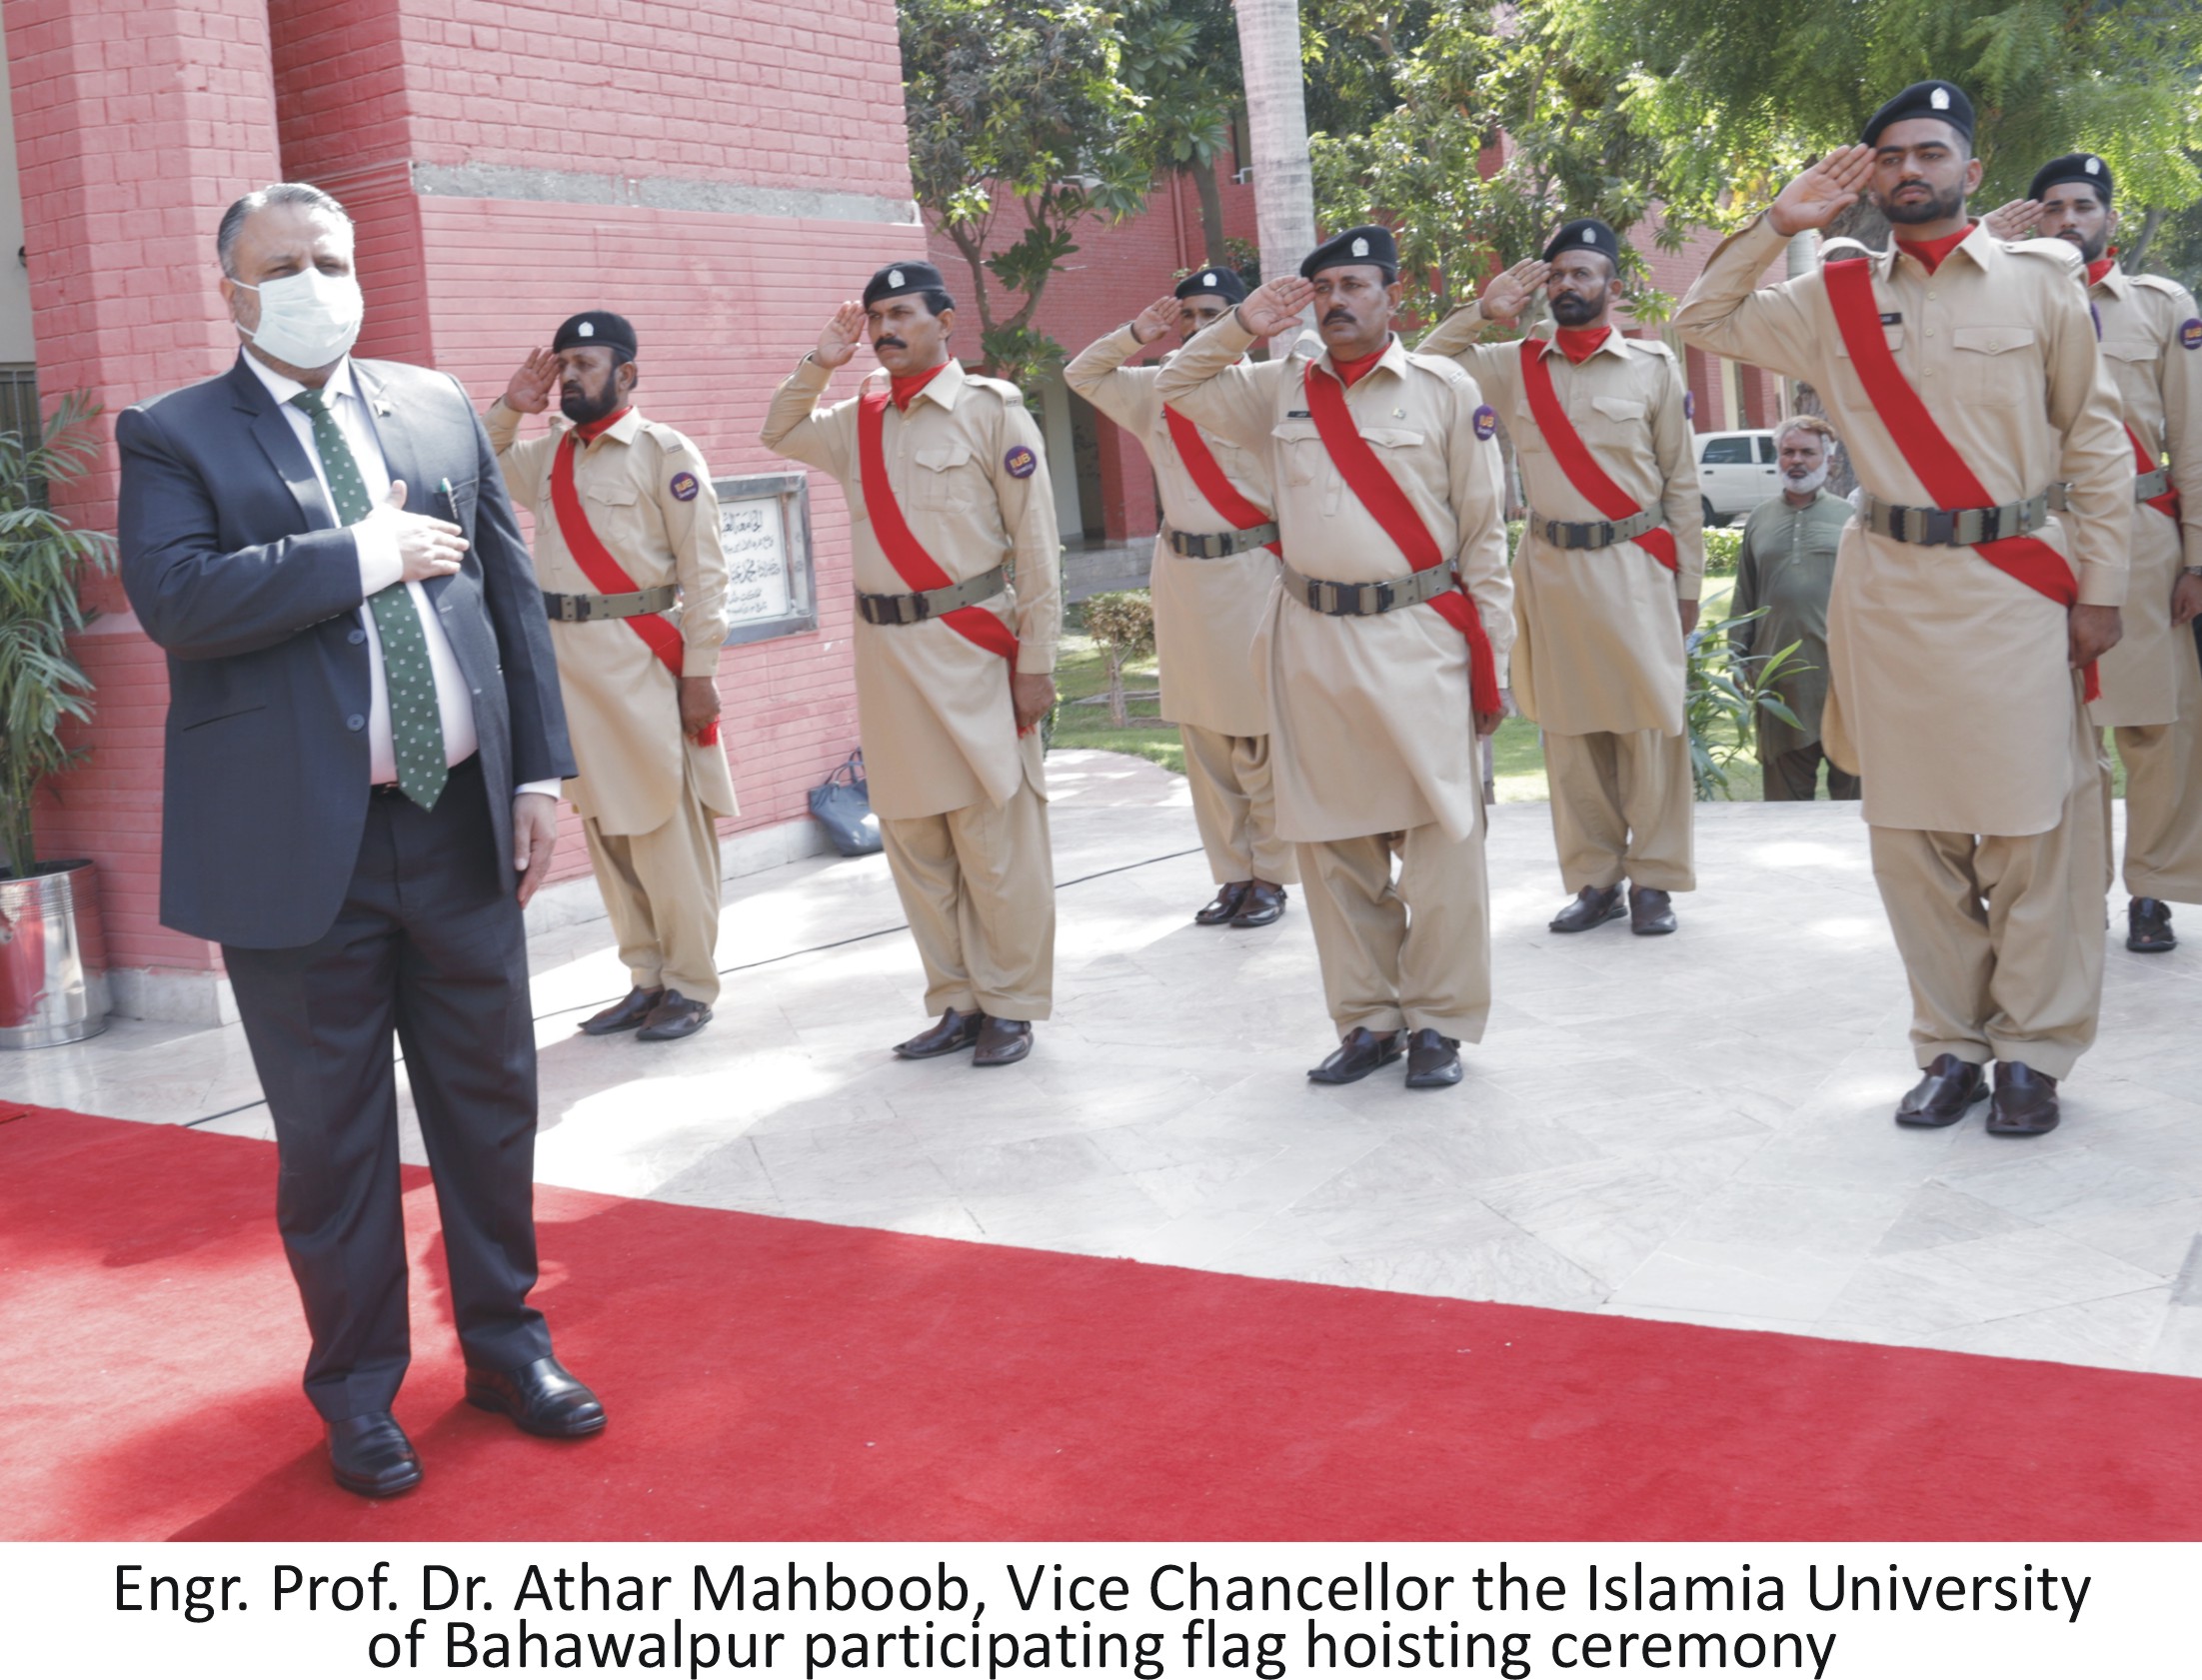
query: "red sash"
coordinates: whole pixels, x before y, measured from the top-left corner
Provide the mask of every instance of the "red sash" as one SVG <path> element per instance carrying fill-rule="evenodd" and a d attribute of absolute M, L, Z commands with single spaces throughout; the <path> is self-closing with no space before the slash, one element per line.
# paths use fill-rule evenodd
<path fill-rule="evenodd" d="M 1534 420 L 1571 486 L 1608 521 L 1624 521 L 1643 512 L 1599 465 L 1568 418 L 1558 398 L 1550 370 L 1542 354 L 1548 341 L 1534 338 L 1523 340 L 1520 348 L 1521 378 Z M 1643 533 L 1630 540 L 1669 570 L 1678 572 L 1678 551 L 1672 531 L 1660 527 Z"/>
<path fill-rule="evenodd" d="M 551 499 L 558 529 L 568 553 L 599 595 L 637 594 L 641 588 L 595 534 L 577 490 L 574 465 L 582 445 L 578 430 L 568 432 L 555 451 L 551 481 Z M 658 613 L 636 615 L 624 621 L 679 680 L 683 675 L 685 644 L 678 630 Z M 717 745 L 720 728 L 716 720 L 695 738 L 700 745 Z"/>
<path fill-rule="evenodd" d="M 1273 523 L 1271 517 L 1262 513 L 1229 482 L 1195 424 L 1165 404 L 1162 410 L 1172 443 L 1196 487 L 1214 510 L 1239 531 Z M 1273 541 L 1265 545 L 1273 554 L 1281 555 L 1280 543 Z"/>
<path fill-rule="evenodd" d="M 861 478 L 868 516 L 885 556 L 913 593 L 949 588 L 955 581 L 930 555 L 909 526 L 890 486 L 884 452 L 884 415 L 891 399 L 887 390 L 865 392 L 859 399 L 858 429 Z M 1000 618 L 980 606 L 965 606 L 946 615 L 942 621 L 979 647 L 1014 663 L 1018 653 L 1018 638 Z"/>
<path fill-rule="evenodd" d="M 2179 491 L 2167 480 L 2167 489 L 2162 495 L 2147 499 L 2145 505 L 2155 509 L 2176 523 L 2180 520 L 2181 506 Z M 2145 475 L 2156 470 L 2156 466 L 2140 437 L 2129 424 L 2125 429 L 2135 453 L 2137 475 Z"/>
<path fill-rule="evenodd" d="M 1418 574 L 1444 563 L 1444 557 L 1419 514 L 1352 421 L 1341 383 L 1309 363 L 1305 367 L 1304 384 L 1310 415 L 1327 452 L 1356 497 Z M 1469 648 L 1472 709 L 1486 716 L 1503 710 L 1490 646 L 1475 605 L 1462 586 L 1435 596 L 1427 603 L 1465 637 Z"/>
<path fill-rule="evenodd" d="M 1937 506 L 1954 509 L 1992 506 L 1994 500 L 1943 432 L 1895 360 L 1883 333 L 1868 259 L 1842 258 L 1824 264 L 1825 287 L 1836 322 L 1864 391 L 1903 458 Z M 2067 609 L 2078 603 L 2078 585 L 2072 566 L 2048 544 L 2029 535 L 1974 546 L 1978 554 L 2007 574 Z M 2090 701 L 2099 697 L 2099 679 L 2092 663 L 2084 673 L 2084 695 Z"/>

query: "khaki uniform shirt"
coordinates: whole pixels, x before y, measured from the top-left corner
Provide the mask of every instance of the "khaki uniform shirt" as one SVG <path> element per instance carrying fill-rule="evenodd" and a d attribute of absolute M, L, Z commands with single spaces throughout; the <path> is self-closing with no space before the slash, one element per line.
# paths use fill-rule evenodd
<path fill-rule="evenodd" d="M 2199 319 L 2195 299 L 2174 281 L 2151 275 L 2128 276 L 2114 267 L 2089 292 L 2101 330 L 2100 351 L 2118 395 L 2124 422 L 2148 449 L 2152 462 L 2170 465 L 2174 485 L 2183 488 L 2181 520 L 2176 524 L 2154 508 L 2135 503 L 2132 514 L 2131 578 L 2123 615 L 2124 639 L 2100 662 L 2101 697 L 2092 710 L 2096 723 L 2113 726 L 2163 725 L 2178 721 L 2176 660 L 2195 658 L 2191 634 L 2170 622 L 2170 598 L 2183 565 L 2202 565 L 2202 325 L 2185 335 L 2181 330 Z"/>
<path fill-rule="evenodd" d="M 1004 590 L 979 606 L 1007 622 L 1019 638 L 1018 673 L 1052 676 L 1061 632 L 1060 539 L 1042 436 L 1015 386 L 967 373 L 953 360 L 912 401 L 907 413 L 887 407 L 883 443 L 888 479 L 912 534 L 953 582 L 1008 564 L 1012 575 Z M 1007 663 L 942 621 L 879 627 L 857 619 L 853 626 L 862 741 L 873 809 L 885 819 L 926 818 L 980 803 L 1005 804 L 1024 780 L 1046 797 L 1040 730 L 1017 734 Z M 857 399 L 818 409 L 833 373 L 807 355 L 773 398 L 760 440 L 769 450 L 832 474 L 843 486 L 852 517 L 855 589 L 862 594 L 913 594 L 882 548 L 867 511 L 859 456 Z M 885 371 L 868 376 L 885 389 Z M 1022 478 L 1011 466 L 1030 462 Z"/>
<path fill-rule="evenodd" d="M 723 817 L 739 812 L 724 742 L 700 745 L 681 731 L 676 677 L 627 621 L 550 624 L 579 776 L 565 784 L 566 797 L 606 835 L 649 835 L 673 818 L 687 782 L 707 809 Z M 715 678 L 727 631 L 728 568 L 721 546 L 718 504 L 707 465 L 693 443 L 679 432 L 631 411 L 583 449 L 574 467 L 576 488 L 592 529 L 640 590 L 677 585 L 681 605 L 664 616 L 683 636 L 683 677 Z M 534 515 L 536 568 L 541 588 L 555 594 L 608 594 L 584 573 L 565 545 L 551 499 L 553 461 L 572 424 L 559 415 L 542 437 L 516 442 L 522 418 L 499 399 L 485 421 L 511 497 Z"/>
<path fill-rule="evenodd" d="M 1765 608 L 1764 616 L 1729 633 L 1738 653 L 1766 661 L 1794 646 L 1794 650 L 1770 686 L 1798 718 L 1797 728 L 1764 711 L 1757 713 L 1758 755 L 1766 760 L 1819 742 L 1827 682 L 1827 612 L 1841 536 L 1854 511 L 1846 501 L 1820 490 L 1804 508 L 1792 508 L 1780 494 L 1753 509 L 1742 529 L 1737 579 L 1728 613 L 1735 618 Z"/>
<path fill-rule="evenodd" d="M 1418 345 L 1419 354 L 1450 356 L 1469 372 L 1509 428 L 1532 516 L 1513 559 L 1518 631 L 1511 683 L 1518 709 L 1549 731 L 1572 735 L 1654 729 L 1669 737 L 1683 732 L 1686 671 L 1677 600 L 1699 598 L 1703 568 L 1702 509 L 1683 378 L 1665 344 L 1613 335 L 1581 365 L 1572 364 L 1553 342 L 1542 353 L 1560 403 L 1596 462 L 1640 509 L 1659 511 L 1676 544 L 1678 571 L 1672 572 L 1632 542 L 1593 551 L 1555 548 L 1535 534 L 1536 519 L 1588 524 L 1606 517 L 1572 485 L 1532 416 L 1520 372 L 1520 343 L 1476 344 L 1484 317 L 1472 304 L 1440 325 Z"/>
<path fill-rule="evenodd" d="M 1167 542 L 1167 530 L 1198 534 L 1225 533 L 1235 528 L 1201 494 L 1178 454 L 1156 393 L 1159 369 L 1121 366 L 1143 349 L 1126 326 L 1082 352 L 1065 370 L 1068 384 L 1142 443 L 1154 473 L 1166 529 L 1157 539 L 1149 577 L 1160 683 L 1160 715 L 1166 720 L 1228 736 L 1251 737 L 1268 734 L 1268 713 L 1253 678 L 1247 651 L 1265 612 L 1277 561 L 1265 546 L 1217 560 L 1178 555 Z M 1214 459 L 1231 486 L 1268 517 L 1273 512 L 1264 451 L 1250 451 L 1215 433 L 1203 433 Z"/>
<path fill-rule="evenodd" d="M 1481 773 L 1471 708 L 1467 640 L 1431 606 L 1418 606 L 1362 618 L 1314 612 L 1272 584 L 1251 660 L 1270 715 L 1278 835 L 1294 841 L 1324 841 L 1438 825 L 1456 841 L 1474 833 L 1479 820 Z M 1327 374 L 1331 359 L 1311 338 L 1281 360 L 1242 362 L 1254 340 L 1228 316 L 1196 337 L 1161 370 L 1156 395 L 1195 423 L 1267 458 L 1285 560 L 1300 575 L 1344 583 L 1388 582 L 1408 575 L 1410 564 L 1344 481 L 1309 416 L 1304 380 L 1310 358 Z M 1490 641 L 1501 685 L 1512 640 L 1511 589 L 1505 566 L 1501 471 L 1496 444 L 1475 434 L 1481 392 L 1451 361 L 1411 355 L 1396 339 L 1345 395 L 1348 411 L 1465 585 Z"/>
<path fill-rule="evenodd" d="M 1874 535 L 1854 521 L 1843 538 L 1829 613 L 1830 693 L 1821 728 L 1828 756 L 1864 779 L 1864 820 L 1879 827 L 2019 838 L 2056 828 L 2077 771 L 2068 747 L 2080 702 L 2079 674 L 2067 668 L 2067 611 L 1967 548 L 1910 545 Z M 1889 251 L 1870 258 L 1886 342 L 1935 421 L 1997 505 L 2026 500 L 2060 479 L 2071 484 L 2069 513 L 2034 535 L 2076 562 L 2081 604 L 2119 606 L 2125 597 L 2133 464 L 2069 247 L 2045 240 L 2006 246 L 1977 225 L 1931 275 L 1914 257 Z M 1817 389 L 1867 493 L 1888 504 L 1934 506 L 1853 371 L 1819 271 L 1757 290 L 1754 283 L 1787 243 L 1760 217 L 1718 247 L 1674 318 L 1683 338 L 1703 349 L 1808 381 Z"/>

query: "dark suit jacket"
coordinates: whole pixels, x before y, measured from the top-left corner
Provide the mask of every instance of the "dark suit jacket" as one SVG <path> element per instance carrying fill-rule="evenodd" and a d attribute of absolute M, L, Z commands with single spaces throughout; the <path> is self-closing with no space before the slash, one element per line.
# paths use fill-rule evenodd
<path fill-rule="evenodd" d="M 337 524 L 307 454 L 277 402 L 242 359 L 225 375 L 133 407 L 118 419 L 122 581 L 143 628 L 167 652 L 171 691 L 166 733 L 161 920 L 183 932 L 246 947 L 310 944 L 333 924 L 357 859 L 369 797 L 369 665 L 355 537 Z M 470 401 L 451 377 L 400 363 L 353 362 L 393 479 L 406 482 L 409 509 L 456 520 L 471 543 L 461 572 L 426 584 L 472 696 L 491 825 L 507 889 L 512 884 L 511 801 L 518 784 L 575 775 L 541 595 L 491 448 Z"/>

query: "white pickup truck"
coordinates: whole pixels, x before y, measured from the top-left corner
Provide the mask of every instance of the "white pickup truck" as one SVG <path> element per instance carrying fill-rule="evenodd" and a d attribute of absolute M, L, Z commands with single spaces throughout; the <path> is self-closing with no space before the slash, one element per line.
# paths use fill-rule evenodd
<path fill-rule="evenodd" d="M 1704 523 L 1708 528 L 1725 525 L 1746 515 L 1760 503 L 1780 494 L 1780 483 L 1773 431 L 1700 432 L 1695 441 Z"/>

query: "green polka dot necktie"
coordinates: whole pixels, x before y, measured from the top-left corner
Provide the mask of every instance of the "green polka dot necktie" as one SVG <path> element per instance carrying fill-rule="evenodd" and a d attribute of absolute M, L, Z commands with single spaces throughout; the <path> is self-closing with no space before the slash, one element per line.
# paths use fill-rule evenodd
<path fill-rule="evenodd" d="M 449 778 L 438 700 L 425 632 L 403 581 L 378 592 L 367 600 L 381 641 L 398 784 L 402 793 L 425 811 L 434 807 Z M 373 506 L 354 456 L 321 391 L 309 389 L 288 400 L 310 417 L 313 436 L 339 521 L 347 527 L 367 519 Z"/>

